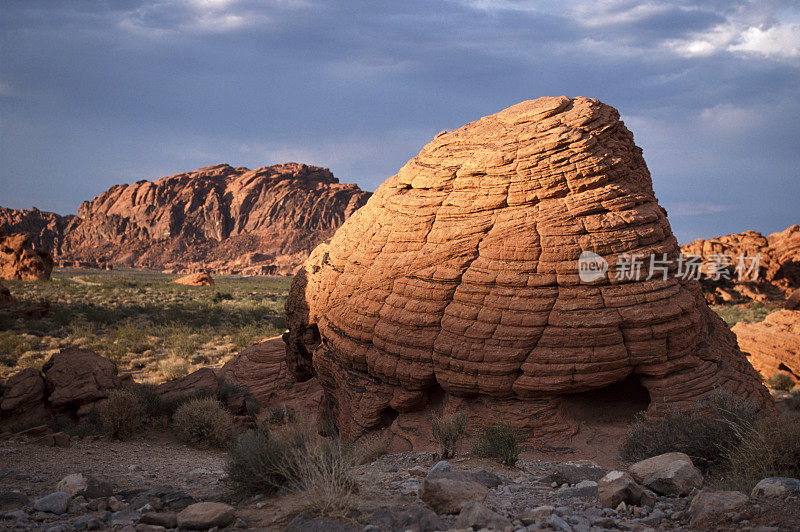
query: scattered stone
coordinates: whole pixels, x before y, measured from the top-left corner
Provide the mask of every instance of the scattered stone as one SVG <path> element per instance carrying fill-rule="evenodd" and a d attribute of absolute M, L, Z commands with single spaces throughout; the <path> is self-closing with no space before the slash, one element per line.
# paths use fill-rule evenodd
<path fill-rule="evenodd" d="M 162 526 L 145 524 L 138 524 L 135 528 L 136 532 L 163 532 L 167 529 Z"/>
<path fill-rule="evenodd" d="M 111 514 L 109 520 L 112 527 L 121 527 L 133 525 L 139 520 L 139 513 L 132 509 L 128 508 L 123 510 L 117 511 Z"/>
<path fill-rule="evenodd" d="M 673 496 L 685 496 L 693 489 L 702 487 L 703 477 L 699 470 L 694 466 L 689 456 L 683 453 L 671 452 L 643 460 L 630 466 L 628 470 L 635 481 L 659 494 Z"/>
<path fill-rule="evenodd" d="M 103 528 L 103 524 L 101 520 L 94 516 L 90 515 L 85 515 L 80 517 L 73 522 L 73 526 L 76 531 L 91 530 L 98 530 Z"/>
<path fill-rule="evenodd" d="M 483 502 L 488 494 L 488 490 L 486 486 L 473 480 L 461 480 L 445 477 L 433 478 L 429 477 L 423 480 L 419 498 L 439 514 L 454 514 L 460 512 L 467 502 Z"/>
<path fill-rule="evenodd" d="M 305 514 L 299 514 L 287 527 L 284 532 L 356 532 L 359 530 L 349 525 L 347 525 L 330 520 L 321 518 L 314 518 Z"/>
<path fill-rule="evenodd" d="M 622 503 L 629 504 L 638 504 L 641 498 L 643 490 L 628 473 L 617 471 L 611 471 L 598 481 L 598 496 L 601 502 L 605 507 L 616 508 Z"/>
<path fill-rule="evenodd" d="M 509 520 L 493 511 L 480 502 L 469 502 L 464 504 L 459 514 L 453 523 L 456 528 L 467 528 L 471 527 L 475 530 L 486 528 L 492 530 L 502 530 L 511 525 Z"/>
<path fill-rule="evenodd" d="M 189 506 L 177 514 L 178 527 L 183 528 L 197 530 L 202 530 L 214 527 L 226 527 L 235 521 L 235 512 L 234 508 L 226 504 L 217 502 L 199 502 Z"/>
<path fill-rule="evenodd" d="M 8 492 L 0 492 L 0 511 L 5 512 L 16 510 L 28 505 L 30 501 L 28 497 L 22 493 L 14 491 Z"/>
<path fill-rule="evenodd" d="M 100 480 L 92 476 L 79 473 L 75 473 L 66 476 L 58 483 L 56 487 L 59 491 L 63 491 L 73 496 L 82 496 L 88 499 L 97 499 L 103 497 L 109 497 L 113 495 L 114 489 L 110 483 Z"/>
<path fill-rule="evenodd" d="M 556 514 L 551 514 L 549 521 L 550 526 L 557 530 L 564 532 L 572 532 L 572 529 L 566 521 Z"/>
<path fill-rule="evenodd" d="M 598 483 L 590 480 L 584 480 L 571 487 L 560 488 L 557 492 L 560 495 L 581 498 L 593 497 L 597 495 L 598 491 Z"/>
<path fill-rule="evenodd" d="M 609 471 L 593 463 L 581 461 L 582 462 L 568 462 L 556 464 L 548 477 L 559 485 L 565 483 L 573 485 L 585 480 L 597 481 Z"/>
<path fill-rule="evenodd" d="M 446 530 L 446 526 L 438 515 L 430 509 L 419 505 L 415 505 L 408 508 L 402 508 L 389 510 L 385 509 L 377 510 L 370 515 L 369 523 L 381 530 L 398 530 L 416 532 L 425 532 L 437 530 Z"/>
<path fill-rule="evenodd" d="M 58 491 L 49 494 L 36 500 L 33 505 L 34 509 L 41 512 L 49 513 L 58 515 L 63 514 L 67 511 L 70 495 L 62 491 Z"/>
<path fill-rule="evenodd" d="M 178 526 L 177 513 L 173 512 L 147 512 L 142 515 L 140 519 L 140 523 L 161 526 L 167 528 L 175 528 Z"/>
<path fill-rule="evenodd" d="M 525 525 L 530 525 L 548 520 L 551 514 L 555 513 L 555 507 L 548 505 L 543 505 L 528 510 L 519 516 L 520 521 Z"/>
<path fill-rule="evenodd" d="M 112 512 L 119 512 L 128 509 L 130 504 L 123 501 L 118 500 L 117 498 L 112 496 L 108 500 L 108 509 Z"/>
<path fill-rule="evenodd" d="M 62 448 L 69 448 L 71 445 L 71 439 L 69 435 L 63 432 L 57 432 L 51 435 L 53 445 L 51 446 Z"/>
<path fill-rule="evenodd" d="M 428 472 L 424 467 L 420 466 L 414 466 L 408 470 L 409 474 L 413 477 L 417 477 L 420 478 L 425 477 L 428 473 Z"/>
<path fill-rule="evenodd" d="M 451 464 L 447 461 L 443 460 L 436 463 L 429 471 L 428 475 L 449 471 L 451 471 Z"/>
<path fill-rule="evenodd" d="M 67 513 L 73 514 L 77 514 L 81 513 L 86 509 L 87 505 L 86 499 L 82 496 L 78 496 L 71 499 L 68 505 Z"/>
<path fill-rule="evenodd" d="M 783 498 L 792 495 L 796 495 L 800 494 L 800 480 L 788 477 L 768 477 L 758 482 L 753 489 L 751 493 L 751 497 L 758 498 L 758 497 L 771 498 Z"/>
<path fill-rule="evenodd" d="M 729 513 L 732 514 L 743 508 L 747 503 L 749 499 L 744 493 L 737 491 L 715 491 L 706 488 L 698 492 L 693 499 L 688 511 L 692 523 L 694 524 L 722 516 Z"/>

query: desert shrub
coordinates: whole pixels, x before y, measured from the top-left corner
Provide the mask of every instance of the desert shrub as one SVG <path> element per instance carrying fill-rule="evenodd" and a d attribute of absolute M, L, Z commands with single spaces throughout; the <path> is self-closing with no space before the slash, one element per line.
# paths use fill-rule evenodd
<path fill-rule="evenodd" d="M 190 366 L 190 362 L 183 358 L 175 356 L 171 356 L 164 359 L 159 362 L 159 372 L 165 379 L 170 380 L 180 378 L 187 375 L 189 372 Z"/>
<path fill-rule="evenodd" d="M 388 453 L 388 451 L 385 445 L 378 442 L 361 449 L 357 463 L 360 465 L 369 464 Z"/>
<path fill-rule="evenodd" d="M 218 303 L 225 300 L 234 300 L 233 296 L 229 293 L 225 292 L 221 292 L 217 291 L 211 298 L 213 303 Z"/>
<path fill-rule="evenodd" d="M 183 405 L 191 401 L 198 399 L 216 399 L 217 397 L 216 393 L 212 390 L 205 388 L 200 388 L 171 399 L 162 399 L 162 414 L 167 416 L 171 419 L 179 408 Z"/>
<path fill-rule="evenodd" d="M 741 442 L 743 433 L 754 424 L 758 410 L 754 403 L 732 396 L 727 390 L 716 390 L 700 401 L 690 411 L 668 410 L 660 417 L 650 418 L 641 413 L 628 428 L 625 438 L 620 448 L 620 457 L 628 464 L 669 452 L 682 452 L 691 457 L 694 464 L 703 471 L 724 462 L 727 452 Z"/>
<path fill-rule="evenodd" d="M 173 428 L 178 438 L 187 443 L 205 445 L 216 447 L 223 447 L 229 443 L 233 433 L 233 421 L 231 415 L 216 398 L 197 398 L 186 402 L 177 409 L 173 417 Z"/>
<path fill-rule="evenodd" d="M 282 425 L 294 422 L 296 418 L 296 414 L 293 409 L 285 405 L 280 405 L 271 409 L 266 419 L 268 425 Z"/>
<path fill-rule="evenodd" d="M 98 417 L 103 434 L 110 439 L 127 439 L 141 428 L 143 410 L 136 396 L 128 390 L 114 390 L 109 393 L 108 400 L 100 405 L 97 409 Z"/>
<path fill-rule="evenodd" d="M 349 470 L 358 463 L 357 455 L 354 446 L 338 438 L 329 438 L 294 451 L 298 454 L 296 461 L 299 467 L 299 487 L 305 491 L 306 498 L 310 503 L 311 508 L 320 514 L 327 516 L 342 516 L 354 507 L 356 486 L 349 474 Z"/>
<path fill-rule="evenodd" d="M 137 384 L 131 388 L 131 391 L 136 397 L 142 408 L 143 419 L 146 423 L 157 419 L 164 413 L 164 402 L 155 385 L 149 384 Z"/>
<path fill-rule="evenodd" d="M 435 417 L 431 420 L 432 434 L 439 446 L 440 454 L 443 459 L 453 458 L 457 454 L 459 442 L 467 433 L 467 428 L 468 416 L 463 412 L 459 412 L 455 414 L 447 417 Z"/>
<path fill-rule="evenodd" d="M 227 481 L 235 491 L 241 494 L 253 494 L 257 493 L 272 494 L 284 486 L 296 486 L 300 477 L 300 468 L 298 460 L 302 450 L 307 448 L 315 438 L 310 430 L 301 424 L 296 424 L 283 431 L 249 430 L 239 436 L 229 452 L 226 463 Z"/>
<path fill-rule="evenodd" d="M 793 388 L 794 384 L 794 379 L 787 373 L 779 371 L 773 375 L 766 381 L 769 386 L 774 389 L 782 391 L 789 391 Z"/>
<path fill-rule="evenodd" d="M 737 322 L 761 322 L 771 313 L 779 309 L 779 307 L 772 306 L 755 303 L 756 304 L 740 305 L 723 304 L 721 305 L 710 305 L 710 308 L 722 318 L 730 328 Z"/>
<path fill-rule="evenodd" d="M 741 443 L 727 452 L 726 480 L 730 486 L 749 493 L 755 484 L 766 477 L 783 477 L 800 478 L 800 419 L 768 418 L 761 420 L 744 432 Z"/>
<path fill-rule="evenodd" d="M 12 331 L 0 331 L 0 363 L 13 368 L 17 363 L 20 357 L 29 347 L 29 343 L 24 336 Z"/>
<path fill-rule="evenodd" d="M 511 466 L 515 465 L 519 457 L 520 451 L 520 444 L 524 441 L 524 437 L 517 429 L 502 421 L 500 421 L 485 427 L 483 431 L 479 436 L 475 445 L 474 451 L 476 455 L 498 460 L 502 463 Z"/>
<path fill-rule="evenodd" d="M 127 319 L 120 323 L 110 335 L 114 338 L 114 342 L 118 345 L 120 349 L 127 353 L 141 353 L 150 347 L 148 340 L 148 329 L 140 324 L 131 319 Z"/>
<path fill-rule="evenodd" d="M 253 396 L 248 387 L 221 378 L 219 381 L 220 388 L 219 393 L 220 400 L 227 406 L 228 406 L 239 397 L 243 398 L 246 411 L 251 416 L 255 416 L 260 413 L 261 407 L 260 402 Z"/>
<path fill-rule="evenodd" d="M 102 433 L 102 429 L 97 423 L 97 417 L 94 416 L 80 422 L 76 422 L 68 417 L 63 415 L 58 415 L 50 419 L 47 424 L 54 432 L 64 432 L 72 436 L 78 436 L 83 437 Z"/>
<path fill-rule="evenodd" d="M 40 352 L 27 352 L 17 360 L 17 368 L 20 370 L 30 368 L 41 370 L 46 360 L 45 358 L 45 354 Z"/>
<path fill-rule="evenodd" d="M 788 401 L 788 405 L 790 409 L 796 410 L 800 410 L 800 388 L 795 388 L 791 393 Z"/>

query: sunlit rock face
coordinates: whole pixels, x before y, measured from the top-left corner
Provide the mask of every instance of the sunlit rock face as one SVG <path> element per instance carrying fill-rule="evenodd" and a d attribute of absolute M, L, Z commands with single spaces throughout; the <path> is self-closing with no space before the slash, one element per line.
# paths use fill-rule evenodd
<path fill-rule="evenodd" d="M 708 309 L 697 282 L 676 277 L 673 263 L 668 276 L 615 278 L 620 254 L 675 259 L 680 251 L 663 210 L 658 204 L 643 156 L 615 109 L 592 98 L 547 97 L 521 103 L 450 132 L 441 133 L 373 194 L 370 200 L 337 230 L 330 242 L 316 247 L 293 283 L 288 304 L 287 360 L 300 379 L 316 375 L 325 391 L 323 414 L 330 415 L 344 434 L 354 438 L 385 425 L 400 433 L 404 415 L 436 407 L 465 409 L 477 423 L 496 415 L 539 435 L 571 432 L 576 425 L 564 406 L 575 393 L 603 389 L 622 381 L 638 381 L 648 391 L 651 413 L 669 405 L 687 405 L 719 386 L 763 404 L 768 395 L 723 322 Z M 582 281 L 577 270 L 580 255 L 588 250 L 607 260 L 609 269 L 591 282 Z"/>

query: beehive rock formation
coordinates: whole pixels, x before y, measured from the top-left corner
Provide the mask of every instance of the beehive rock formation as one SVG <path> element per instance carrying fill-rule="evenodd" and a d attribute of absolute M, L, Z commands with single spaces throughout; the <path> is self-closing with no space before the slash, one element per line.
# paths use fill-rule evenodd
<path fill-rule="evenodd" d="M 167 270 L 184 273 L 201 272 L 255 274 L 294 273 L 317 244 L 329 238 L 345 219 L 365 203 L 370 194 L 351 184 L 341 184 L 328 169 L 296 163 L 285 163 L 255 169 L 219 164 L 150 181 L 142 180 L 132 184 L 116 185 L 79 207 L 78 216 L 61 216 L 36 210 L 24 211 L 0 208 L 0 226 L 16 231 L 24 229 L 33 236 L 36 247 L 50 250 L 61 265 L 84 267 L 117 265 Z"/>
<path fill-rule="evenodd" d="M 739 322 L 731 329 L 737 336 L 739 346 L 747 355 L 751 363 L 766 379 L 781 371 L 790 374 L 796 381 L 800 382 L 800 311 L 781 310 L 769 314 L 761 323 L 751 323 Z"/>
<path fill-rule="evenodd" d="M 287 305 L 287 360 L 301 379 L 315 374 L 325 391 L 325 411 L 348 437 L 359 437 L 376 428 L 401 426 L 405 415 L 434 404 L 457 403 L 477 424 L 499 416 L 540 436 L 573 431 L 576 425 L 562 407 L 572 394 L 601 389 L 632 377 L 649 390 L 651 413 L 669 405 L 686 406 L 720 386 L 765 405 L 769 396 L 724 323 L 706 307 L 698 282 L 669 278 L 615 280 L 617 256 L 624 254 L 677 256 L 679 249 L 662 208 L 658 205 L 642 154 L 615 109 L 593 99 L 556 97 L 527 101 L 453 131 L 441 133 L 373 194 L 368 203 L 339 228 L 329 243 L 317 246 L 293 282 Z M 608 260 L 610 270 L 598 281 L 581 283 L 577 261 L 583 251 L 593 251 Z"/>
<path fill-rule="evenodd" d="M 51 255 L 42 249 L 32 249 L 29 236 L 23 233 L 6 234 L 0 229 L 0 279 L 17 280 L 49 280 L 53 267 L 53 260 Z"/>

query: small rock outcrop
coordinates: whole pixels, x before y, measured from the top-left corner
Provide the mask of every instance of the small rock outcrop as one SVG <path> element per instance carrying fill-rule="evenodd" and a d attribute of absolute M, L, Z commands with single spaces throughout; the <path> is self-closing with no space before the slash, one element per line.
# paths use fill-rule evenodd
<path fill-rule="evenodd" d="M 16 300 L 11 294 L 10 290 L 1 283 L 0 284 L 0 309 L 10 307 L 16 305 Z"/>
<path fill-rule="evenodd" d="M 678 496 L 684 496 L 688 494 L 694 489 L 698 489 L 702 486 L 703 480 L 702 474 L 693 464 L 690 457 L 683 453 L 673 452 L 649 458 L 631 465 L 629 471 L 635 481 L 661 495 Z"/>
<path fill-rule="evenodd" d="M 194 273 L 178 278 L 173 281 L 174 283 L 192 286 L 210 286 L 214 285 L 214 280 L 212 276 L 208 273 Z"/>
<path fill-rule="evenodd" d="M 318 245 L 293 281 L 287 304 L 287 360 L 300 380 L 315 374 L 326 393 L 323 414 L 333 419 L 343 434 L 353 439 L 384 426 L 400 433 L 407 413 L 422 411 L 430 402 L 456 399 L 475 427 L 497 416 L 539 437 L 575 432 L 578 423 L 561 408 L 568 396 L 634 379 L 649 391 L 651 413 L 667 406 L 687 407 L 719 386 L 766 406 L 769 396 L 724 323 L 707 307 L 698 282 L 674 276 L 679 249 L 663 210 L 658 204 L 643 156 L 615 109 L 594 99 L 557 97 L 528 101 L 436 137 L 420 153 L 378 188 L 370 200 L 337 230 L 330 243 Z M 648 257 L 671 258 L 670 275 L 647 279 L 644 271 L 625 277 L 624 256 Z M 587 282 L 579 275 L 579 260 L 589 252 L 608 267 Z"/>
<path fill-rule="evenodd" d="M 767 379 L 780 371 L 786 373 L 800 383 L 800 311 L 781 310 L 769 314 L 762 322 L 756 323 L 739 322 L 733 326 L 732 330 L 736 335 L 740 347 L 747 355 L 753 367 L 757 370 Z"/>
<path fill-rule="evenodd" d="M 18 233 L 7 235 L 0 228 L 0 279 L 13 280 L 49 280 L 53 267 L 53 259 L 49 252 L 41 249 L 35 249 L 31 246 L 30 237 L 23 233 Z"/>

